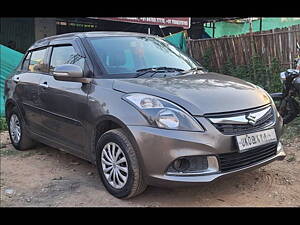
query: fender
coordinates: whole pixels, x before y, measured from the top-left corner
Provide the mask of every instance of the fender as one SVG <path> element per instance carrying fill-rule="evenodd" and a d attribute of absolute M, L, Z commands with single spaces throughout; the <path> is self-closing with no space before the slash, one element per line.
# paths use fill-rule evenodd
<path fill-rule="evenodd" d="M 14 106 L 16 106 L 21 115 L 22 118 L 20 118 L 24 121 L 25 121 L 24 116 L 25 113 L 19 105 L 14 99 L 7 99 L 5 105 L 5 114 L 6 118 L 8 117 L 8 113 L 9 105 L 12 104 Z"/>
<path fill-rule="evenodd" d="M 95 121 L 95 126 L 93 127 L 93 131 L 91 137 L 91 161 L 94 165 L 96 163 L 96 159 L 95 154 L 96 149 L 95 149 L 97 142 L 97 138 L 96 133 L 97 125 L 105 121 L 111 121 L 115 123 L 124 130 L 127 136 L 133 145 L 134 149 L 138 150 L 136 152 L 136 153 L 142 168 L 145 169 L 144 164 L 144 162 L 142 156 L 141 156 L 139 147 L 132 133 L 125 123 L 124 124 L 121 120 L 114 116 L 110 115 L 104 115 L 97 119 L 96 123 Z"/>

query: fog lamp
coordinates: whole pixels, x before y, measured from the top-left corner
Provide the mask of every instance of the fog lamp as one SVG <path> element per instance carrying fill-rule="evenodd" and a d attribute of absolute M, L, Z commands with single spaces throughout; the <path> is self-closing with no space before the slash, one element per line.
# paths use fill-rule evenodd
<path fill-rule="evenodd" d="M 214 173 L 218 172 L 219 170 L 218 160 L 217 160 L 216 156 L 185 156 L 187 157 L 182 157 L 177 159 L 171 163 L 167 170 L 167 175 L 184 176 L 198 175 L 202 175 Z"/>
<path fill-rule="evenodd" d="M 188 169 L 190 165 L 189 160 L 188 160 L 185 158 L 182 158 L 175 160 L 173 164 L 173 167 L 176 171 L 181 172 L 182 172 Z"/>

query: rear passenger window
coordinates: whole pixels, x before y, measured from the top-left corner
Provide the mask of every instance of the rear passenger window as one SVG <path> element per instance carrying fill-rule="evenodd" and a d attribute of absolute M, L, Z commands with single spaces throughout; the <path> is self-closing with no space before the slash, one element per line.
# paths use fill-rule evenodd
<path fill-rule="evenodd" d="M 50 71 L 52 72 L 57 66 L 65 64 L 74 64 L 80 66 L 83 70 L 84 68 L 84 58 L 77 54 L 72 46 L 56 46 L 58 47 L 53 47 L 52 56 L 51 55 L 50 66 Z"/>
<path fill-rule="evenodd" d="M 45 60 L 46 49 L 42 49 L 38 50 L 32 51 L 30 60 L 29 65 L 29 71 L 32 72 L 47 72 L 47 67 L 44 60 Z"/>

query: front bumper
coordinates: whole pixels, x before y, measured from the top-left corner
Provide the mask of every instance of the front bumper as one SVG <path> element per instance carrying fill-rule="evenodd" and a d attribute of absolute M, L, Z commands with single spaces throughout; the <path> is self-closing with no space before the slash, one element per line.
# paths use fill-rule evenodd
<path fill-rule="evenodd" d="M 217 171 L 210 173 L 173 175 L 166 172 L 171 163 L 175 160 L 181 157 L 196 156 L 214 156 L 218 159 L 218 155 L 226 153 L 233 153 L 237 152 L 234 139 L 234 136 L 224 135 L 217 130 L 207 119 L 202 118 L 200 122 L 207 128 L 207 132 L 193 132 L 172 130 L 160 129 L 150 127 L 138 126 L 130 126 L 128 127 L 135 139 L 139 149 L 139 156 L 143 166 L 145 178 L 145 180 L 149 185 L 160 186 L 168 186 L 170 187 L 210 182 L 215 180 L 220 177 L 263 166 L 275 160 L 282 160 L 285 158 L 285 154 L 280 144 L 278 144 L 276 154 L 266 159 L 261 160 L 250 165 L 241 167 L 227 172 Z M 282 123 L 277 122 L 274 127 L 278 139 L 280 138 L 282 131 Z"/>
<path fill-rule="evenodd" d="M 258 162 L 249 166 L 246 166 L 242 168 L 230 171 L 231 172 L 219 172 L 212 174 L 199 175 L 189 176 L 174 176 L 162 175 L 152 176 L 150 180 L 150 183 L 155 186 L 177 187 L 191 185 L 195 185 L 201 183 L 205 183 L 212 182 L 216 180 L 221 177 L 232 175 L 247 171 L 249 170 L 258 168 L 268 164 L 276 160 L 283 160 L 286 156 L 285 152 L 281 149 L 276 155 L 264 160 Z"/>

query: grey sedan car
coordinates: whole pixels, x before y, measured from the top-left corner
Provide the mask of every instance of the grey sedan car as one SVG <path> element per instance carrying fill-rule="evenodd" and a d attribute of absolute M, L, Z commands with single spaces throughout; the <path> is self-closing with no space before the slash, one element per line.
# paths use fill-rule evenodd
<path fill-rule="evenodd" d="M 264 165 L 274 160 L 281 160 L 286 156 L 279 140 L 282 133 L 282 119 L 278 113 L 270 96 L 260 87 L 236 78 L 206 71 L 199 63 L 159 37 L 136 33 L 114 32 L 88 32 L 66 34 L 45 38 L 36 42 L 27 51 L 21 63 L 5 83 L 6 116 L 11 140 L 16 149 L 21 150 L 32 148 L 38 142 L 63 150 L 96 164 L 101 179 L 108 192 L 118 198 L 130 198 L 143 192 L 148 185 L 160 186 L 165 185 L 170 187 L 196 184 L 213 181 L 220 177 Z"/>

